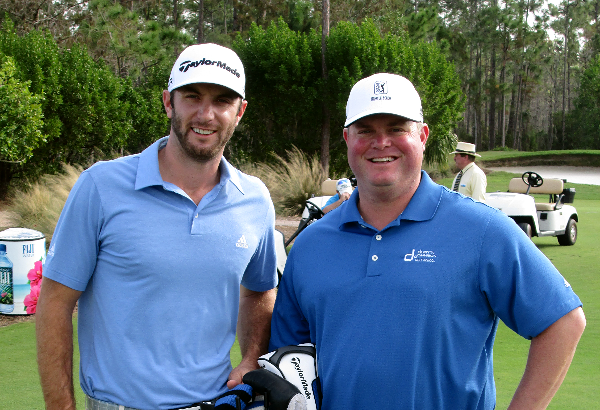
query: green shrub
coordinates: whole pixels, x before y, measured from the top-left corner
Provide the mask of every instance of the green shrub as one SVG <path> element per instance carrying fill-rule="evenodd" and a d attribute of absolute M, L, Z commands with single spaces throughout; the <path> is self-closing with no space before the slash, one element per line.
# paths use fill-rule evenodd
<path fill-rule="evenodd" d="M 28 88 L 31 81 L 21 81 L 15 76 L 16 68 L 13 58 L 3 55 L 0 51 L 0 198 L 4 198 L 8 190 L 8 185 L 17 167 L 22 167 L 32 158 L 34 149 L 46 141 L 42 131 L 43 126 L 41 102 L 44 97 L 31 93 Z"/>
<path fill-rule="evenodd" d="M 14 77 L 16 69 L 13 58 L 0 55 L 0 160 L 24 163 L 31 157 L 34 148 L 44 141 L 41 131 L 42 123 L 42 112 L 40 103 L 43 98 L 39 95 L 31 94 L 28 88 L 30 81 L 21 82 Z"/>

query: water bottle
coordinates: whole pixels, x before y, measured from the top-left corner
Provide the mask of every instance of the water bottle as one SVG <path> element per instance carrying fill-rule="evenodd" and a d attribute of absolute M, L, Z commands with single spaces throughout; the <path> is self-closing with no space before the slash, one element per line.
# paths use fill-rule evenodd
<path fill-rule="evenodd" d="M 0 244 L 0 313 L 10 313 L 14 310 L 13 276 L 13 264 L 6 255 L 6 244 Z"/>

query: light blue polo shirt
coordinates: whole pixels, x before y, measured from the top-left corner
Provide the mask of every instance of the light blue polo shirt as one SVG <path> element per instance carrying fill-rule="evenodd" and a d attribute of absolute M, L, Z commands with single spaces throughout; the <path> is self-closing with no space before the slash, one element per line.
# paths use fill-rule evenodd
<path fill-rule="evenodd" d="M 358 211 L 359 190 L 355 190 L 350 199 L 308 227 L 298 236 L 287 260 L 272 318 L 270 349 L 312 341 L 316 345 L 319 376 L 322 382 L 323 410 L 406 409 L 493 409 L 495 405 L 492 347 L 499 319 L 525 338 L 534 337 L 581 303 L 569 285 L 551 263 L 512 220 L 497 210 L 433 183 L 426 173 L 422 171 L 421 183 L 404 212 L 380 232 L 365 223 Z"/>
<path fill-rule="evenodd" d="M 238 314 L 240 284 L 253 291 L 264 291 L 274 288 L 277 282 L 274 234 L 274 208 L 267 189 L 258 179 L 241 173 L 223 159 L 220 164 L 221 182 L 202 198 L 198 206 L 179 188 L 162 180 L 158 166 L 158 151 L 167 143 L 164 137 L 139 154 L 97 164 L 84 171 L 70 193 L 53 236 L 43 275 L 83 293 L 79 301 L 79 343 L 81 359 L 80 382 L 85 393 L 97 399 L 140 409 L 170 409 L 213 398 L 227 389 L 225 384 L 231 368 L 229 352 L 234 341 Z"/>

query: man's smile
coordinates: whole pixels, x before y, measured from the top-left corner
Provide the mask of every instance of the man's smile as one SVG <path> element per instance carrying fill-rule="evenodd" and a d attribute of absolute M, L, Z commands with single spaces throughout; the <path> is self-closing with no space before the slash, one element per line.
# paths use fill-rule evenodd
<path fill-rule="evenodd" d="M 203 135 L 209 135 L 215 132 L 214 130 L 208 130 L 192 127 L 192 130 L 197 133 Z"/>
<path fill-rule="evenodd" d="M 381 157 L 377 158 L 373 158 L 369 159 L 369 161 L 378 163 L 385 162 L 391 162 L 395 160 L 397 158 L 393 157 Z"/>

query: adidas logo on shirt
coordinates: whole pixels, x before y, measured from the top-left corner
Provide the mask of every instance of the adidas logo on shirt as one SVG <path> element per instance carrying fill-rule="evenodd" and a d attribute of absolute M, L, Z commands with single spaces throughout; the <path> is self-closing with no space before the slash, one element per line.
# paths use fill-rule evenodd
<path fill-rule="evenodd" d="M 236 246 L 236 247 L 241 248 L 248 248 L 248 243 L 247 245 L 246 239 L 244 235 L 242 235 L 240 239 L 237 241 Z"/>

